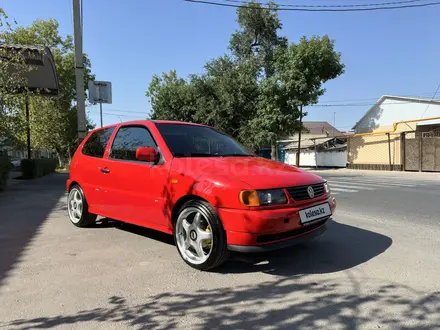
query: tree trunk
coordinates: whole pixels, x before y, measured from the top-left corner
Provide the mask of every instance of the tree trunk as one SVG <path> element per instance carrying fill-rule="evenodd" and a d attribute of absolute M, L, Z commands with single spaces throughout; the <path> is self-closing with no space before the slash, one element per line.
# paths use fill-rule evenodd
<path fill-rule="evenodd" d="M 273 160 L 277 160 L 278 156 L 277 158 L 277 150 L 276 145 L 277 144 L 273 143 L 271 145 L 271 159 Z"/>
<path fill-rule="evenodd" d="M 63 154 L 60 150 L 56 150 L 57 157 L 58 159 L 60 169 L 61 168 L 65 165 L 66 159 L 65 154 Z"/>
<path fill-rule="evenodd" d="M 62 166 L 62 162 L 60 154 L 57 150 L 56 152 L 59 164 L 59 168 L 60 167 Z"/>
<path fill-rule="evenodd" d="M 66 165 L 70 165 L 72 157 L 70 146 L 69 144 L 68 149 L 68 164 Z"/>

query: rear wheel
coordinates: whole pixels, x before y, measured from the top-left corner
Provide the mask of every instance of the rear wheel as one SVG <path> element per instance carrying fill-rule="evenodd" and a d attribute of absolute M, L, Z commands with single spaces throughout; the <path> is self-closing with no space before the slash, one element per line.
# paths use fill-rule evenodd
<path fill-rule="evenodd" d="M 68 212 L 70 220 L 75 226 L 82 227 L 89 226 L 95 223 L 97 216 L 88 212 L 88 205 L 83 192 L 79 185 L 74 185 L 69 192 L 68 199 Z"/>
<path fill-rule="evenodd" d="M 205 201 L 199 200 L 193 200 L 185 203 L 180 210 L 174 228 L 174 237 L 177 249 L 180 255 L 185 262 L 192 267 L 201 270 L 208 270 L 219 266 L 227 259 L 229 254 L 227 248 L 226 235 L 220 220 L 217 214 L 210 204 Z"/>

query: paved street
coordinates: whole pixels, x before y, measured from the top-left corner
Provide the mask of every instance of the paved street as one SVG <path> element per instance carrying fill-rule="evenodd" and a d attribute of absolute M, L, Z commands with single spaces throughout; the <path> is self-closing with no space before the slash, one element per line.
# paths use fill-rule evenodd
<path fill-rule="evenodd" d="M 326 234 L 314 241 L 291 249 L 251 258 L 239 255 L 215 272 L 199 272 L 188 267 L 180 259 L 170 237 L 145 229 L 104 221 L 92 228 L 80 229 L 70 224 L 66 214 L 64 184 L 67 175 L 59 174 L 29 182 L 23 182 L 10 186 L 0 197 L 0 327 L 7 329 L 53 328 L 66 329 L 201 329 L 297 329 L 314 328 L 337 329 L 440 329 L 440 219 L 437 205 L 440 200 L 439 178 L 436 174 L 358 172 L 357 171 L 319 171 L 329 182 L 338 200 L 338 211 Z"/>

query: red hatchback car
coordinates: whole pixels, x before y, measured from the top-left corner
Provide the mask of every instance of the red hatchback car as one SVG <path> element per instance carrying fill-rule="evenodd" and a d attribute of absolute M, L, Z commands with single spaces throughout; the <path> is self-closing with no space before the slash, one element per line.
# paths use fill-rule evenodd
<path fill-rule="evenodd" d="M 71 162 L 70 177 L 67 182 L 68 198 L 68 212 L 71 222 L 79 228 L 94 223 L 98 215 L 157 230 L 174 235 L 177 250 L 184 261 L 192 267 L 203 270 L 218 266 L 227 259 L 229 251 L 248 252 L 270 251 L 290 246 L 298 242 L 318 236 L 326 230 L 326 223 L 335 211 L 336 203 L 325 180 L 318 176 L 292 166 L 262 158 L 250 153 L 232 138 L 208 126 L 187 123 L 166 121 L 135 121 L 106 127 L 92 131 L 80 145 Z"/>

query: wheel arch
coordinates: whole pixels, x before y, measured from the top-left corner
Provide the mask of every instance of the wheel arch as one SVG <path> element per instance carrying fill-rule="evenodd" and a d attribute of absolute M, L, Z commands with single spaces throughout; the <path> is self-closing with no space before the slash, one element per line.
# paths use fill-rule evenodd
<path fill-rule="evenodd" d="M 173 207 L 171 215 L 171 222 L 172 228 L 174 228 L 175 223 L 177 219 L 178 213 L 183 205 L 187 202 L 191 200 L 200 200 L 209 203 L 209 201 L 197 195 L 189 194 L 191 195 L 187 195 L 183 196 L 177 200 Z"/>
<path fill-rule="evenodd" d="M 71 181 L 68 186 L 68 192 L 70 192 L 70 191 L 74 185 L 79 185 L 77 186 L 81 187 L 79 183 L 76 181 Z"/>

